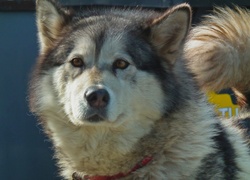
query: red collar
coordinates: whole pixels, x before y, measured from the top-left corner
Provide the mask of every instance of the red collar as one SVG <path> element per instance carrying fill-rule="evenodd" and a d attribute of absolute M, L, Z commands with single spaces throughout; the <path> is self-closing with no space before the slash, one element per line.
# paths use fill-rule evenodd
<path fill-rule="evenodd" d="M 134 166 L 128 173 L 119 173 L 115 175 L 111 176 L 90 176 L 86 175 L 82 178 L 77 175 L 77 173 L 74 173 L 73 176 L 73 180 L 117 180 L 121 178 L 125 177 L 129 175 L 133 172 L 134 172 L 139 169 L 143 167 L 144 166 L 145 166 L 150 162 L 151 162 L 153 158 L 150 156 L 145 157 L 142 161 L 141 161 Z"/>

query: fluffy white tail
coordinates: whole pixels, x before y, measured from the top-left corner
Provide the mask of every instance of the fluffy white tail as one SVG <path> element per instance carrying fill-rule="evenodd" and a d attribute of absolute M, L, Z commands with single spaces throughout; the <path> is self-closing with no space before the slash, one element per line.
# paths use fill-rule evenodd
<path fill-rule="evenodd" d="M 227 7 L 225 8 L 216 8 L 213 14 L 205 17 L 204 22 L 192 29 L 185 47 L 185 55 L 188 61 L 189 66 L 196 76 L 197 79 L 202 88 L 206 90 L 213 90 L 217 91 L 229 87 L 233 87 L 241 91 L 250 91 L 250 11 L 246 9 L 242 9 L 238 7 L 231 9 Z"/>
<path fill-rule="evenodd" d="M 198 83 L 205 91 L 211 90 L 218 91 L 227 88 L 233 88 L 238 96 L 238 100 L 243 101 L 239 103 L 244 103 L 249 98 L 250 92 L 250 10 L 244 9 L 237 7 L 233 9 L 227 8 L 216 8 L 213 14 L 205 17 L 201 24 L 192 29 L 185 47 L 185 56 L 188 61 L 188 66 L 195 75 Z"/>

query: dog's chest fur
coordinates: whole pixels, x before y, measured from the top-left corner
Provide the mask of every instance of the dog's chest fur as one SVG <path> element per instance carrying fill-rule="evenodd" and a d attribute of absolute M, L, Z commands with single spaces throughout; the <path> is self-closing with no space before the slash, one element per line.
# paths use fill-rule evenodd
<path fill-rule="evenodd" d="M 191 128 L 192 120 L 187 121 L 181 119 L 177 114 L 169 119 L 163 119 L 158 121 L 153 125 L 151 124 L 146 127 L 142 128 L 133 124 L 114 129 L 106 127 L 76 127 L 70 124 L 65 125 L 65 123 L 53 117 L 53 120 L 47 122 L 47 129 L 51 134 L 57 153 L 60 165 L 63 169 L 63 176 L 70 178 L 74 172 L 78 172 L 83 175 L 87 174 L 90 175 L 113 175 L 121 172 L 125 173 L 130 171 L 133 166 L 147 156 L 152 156 L 153 160 L 150 164 L 136 171 L 131 176 L 124 178 L 141 177 L 144 179 L 163 179 L 167 177 L 171 179 L 192 179 L 195 174 L 196 168 L 200 165 L 202 157 L 212 151 L 211 146 L 212 142 L 207 141 L 208 137 L 208 131 L 213 131 L 211 125 L 203 122 Z M 194 138 L 192 134 L 203 134 L 198 138 Z M 148 135 L 142 136 L 145 132 L 145 128 L 149 131 Z M 180 120 L 184 126 L 180 128 Z M 185 163 L 189 158 L 189 164 Z M 189 128 L 188 132 L 184 129 Z M 203 128 L 197 128 L 198 125 Z M 182 112 L 187 114 L 187 112 Z"/>

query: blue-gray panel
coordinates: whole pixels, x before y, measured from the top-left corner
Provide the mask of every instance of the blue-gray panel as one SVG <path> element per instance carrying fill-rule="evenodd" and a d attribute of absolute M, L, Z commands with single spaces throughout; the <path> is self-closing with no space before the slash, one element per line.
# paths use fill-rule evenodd
<path fill-rule="evenodd" d="M 198 0 L 125 0 L 127 1 L 121 0 L 58 0 L 62 5 L 67 6 L 71 6 L 92 5 L 104 5 L 131 6 L 137 6 L 159 8 L 164 8 L 185 2 L 190 3 L 191 6 L 195 8 L 200 7 L 198 8 L 205 7 L 206 8 L 210 7 L 210 8 L 216 5 L 224 6 L 225 5 L 229 5 L 229 6 L 234 4 L 242 6 L 250 6 L 250 1 L 248 0 L 202 0 L 204 1 Z M 35 8 L 35 0 L 0 0 L 0 11 L 12 11 L 16 10 L 21 11 L 27 11 L 34 10 Z"/>
<path fill-rule="evenodd" d="M 135 6 L 153 7 L 167 7 L 173 4 L 175 2 L 172 0 L 125 0 L 127 1 L 121 0 L 69 0 L 59 0 L 62 4 L 67 5 L 118 5 Z"/>
<path fill-rule="evenodd" d="M 31 68 L 35 61 L 37 54 L 37 46 L 35 20 L 34 12 L 0 12 L 0 97 L 0 180 L 7 179 L 12 180 L 16 179 L 23 180 L 49 180 L 58 179 L 55 166 L 52 158 L 51 145 L 44 137 L 42 131 L 34 117 L 29 113 L 27 99 L 27 86 Z"/>
<path fill-rule="evenodd" d="M 181 3 L 186 2 L 190 3 L 193 7 L 211 7 L 215 5 L 229 5 L 236 4 L 244 6 L 248 6 L 250 5 L 250 1 L 248 0 L 125 0 L 77 0 L 59 0 L 62 4 L 67 5 L 88 5 L 92 4 L 107 5 L 128 5 L 135 6 L 137 5 L 147 7 L 158 7 L 162 8 L 163 7 L 167 7 Z"/>

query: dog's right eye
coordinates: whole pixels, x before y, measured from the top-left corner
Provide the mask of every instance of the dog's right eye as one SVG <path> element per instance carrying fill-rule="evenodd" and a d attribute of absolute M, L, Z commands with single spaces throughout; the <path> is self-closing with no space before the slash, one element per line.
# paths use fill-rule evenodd
<path fill-rule="evenodd" d="M 80 58 L 74 58 L 70 61 L 72 65 L 72 66 L 77 67 L 83 67 L 84 65 L 84 63 L 82 59 Z"/>
<path fill-rule="evenodd" d="M 127 68 L 130 64 L 126 61 L 122 59 L 117 59 L 113 64 L 113 68 L 116 69 L 121 69 L 122 70 Z"/>

